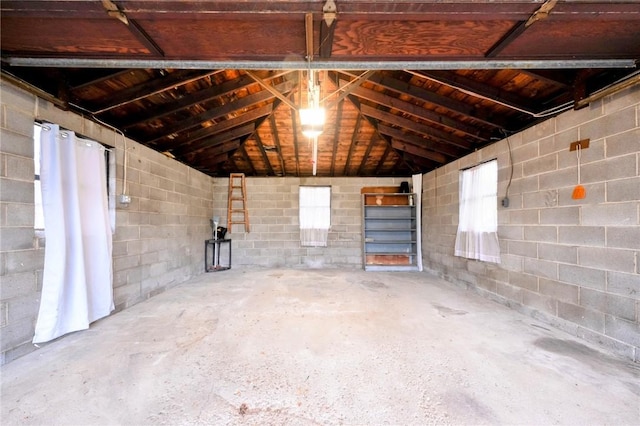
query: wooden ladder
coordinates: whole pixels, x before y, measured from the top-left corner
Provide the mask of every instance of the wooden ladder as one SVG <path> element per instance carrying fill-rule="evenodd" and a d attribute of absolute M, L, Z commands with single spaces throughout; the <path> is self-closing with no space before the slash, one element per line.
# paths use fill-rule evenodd
<path fill-rule="evenodd" d="M 243 224 L 246 232 L 250 232 L 249 217 L 246 204 L 246 190 L 245 177 L 244 173 L 231 173 L 229 179 L 227 226 L 228 231 L 232 233 L 232 224 Z"/>

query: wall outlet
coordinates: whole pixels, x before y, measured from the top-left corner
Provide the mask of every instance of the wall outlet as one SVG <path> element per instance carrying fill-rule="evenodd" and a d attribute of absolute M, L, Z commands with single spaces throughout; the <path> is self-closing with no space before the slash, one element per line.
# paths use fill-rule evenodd
<path fill-rule="evenodd" d="M 119 200 L 120 204 L 130 204 L 131 202 L 131 197 L 128 195 L 122 194 L 119 196 Z"/>
<path fill-rule="evenodd" d="M 509 207 L 509 199 L 508 197 L 504 197 L 502 200 L 502 206 L 506 208 Z"/>

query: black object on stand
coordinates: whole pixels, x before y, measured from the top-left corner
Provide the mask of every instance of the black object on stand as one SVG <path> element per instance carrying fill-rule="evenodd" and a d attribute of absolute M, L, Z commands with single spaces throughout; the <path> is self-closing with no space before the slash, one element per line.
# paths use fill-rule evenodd
<path fill-rule="evenodd" d="M 218 239 L 205 240 L 205 251 L 204 255 L 205 267 L 205 272 L 214 272 L 231 269 L 231 252 L 232 250 L 231 239 L 218 238 Z M 227 245 L 229 250 L 226 250 L 228 256 L 224 256 L 221 264 L 221 253 L 223 249 L 223 245 Z M 211 250 L 211 255 L 208 254 Z"/>

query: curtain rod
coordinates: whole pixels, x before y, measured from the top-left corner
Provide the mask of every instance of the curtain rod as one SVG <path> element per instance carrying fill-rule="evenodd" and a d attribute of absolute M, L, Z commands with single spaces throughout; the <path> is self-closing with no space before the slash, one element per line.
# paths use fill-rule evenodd
<path fill-rule="evenodd" d="M 497 157 L 495 158 L 489 159 L 475 164 L 471 166 L 466 167 L 461 169 L 458 170 L 460 171 L 465 171 L 481 165 L 492 161 L 497 161 Z"/>
<path fill-rule="evenodd" d="M 107 147 L 102 143 L 81 135 L 80 137 L 83 139 L 87 139 L 95 142 L 101 144 L 105 151 L 113 152 L 113 149 Z M 48 125 L 43 123 L 44 122 L 35 121 L 35 124 L 40 127 L 46 130 L 53 130 Z M 69 129 L 62 127 L 61 130 L 63 132 L 75 132 Z"/>

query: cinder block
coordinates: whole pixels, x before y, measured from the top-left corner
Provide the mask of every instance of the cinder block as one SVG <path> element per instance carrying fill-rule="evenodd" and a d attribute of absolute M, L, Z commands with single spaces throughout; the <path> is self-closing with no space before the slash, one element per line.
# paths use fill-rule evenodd
<path fill-rule="evenodd" d="M 520 240 L 523 238 L 524 230 L 523 226 L 505 224 L 507 225 L 502 225 L 498 227 L 498 236 L 500 240 Z"/>
<path fill-rule="evenodd" d="M 0 85 L 0 100 L 2 105 L 7 105 L 14 109 L 25 111 L 34 111 L 35 99 L 34 95 L 5 82 L 1 80 Z M 48 104 L 44 100 L 39 100 L 39 105 Z"/>
<path fill-rule="evenodd" d="M 578 304 L 579 296 L 579 287 L 575 285 L 563 283 L 555 280 L 540 278 L 539 283 L 539 293 L 561 301 L 574 304 Z"/>
<path fill-rule="evenodd" d="M 40 299 L 39 294 L 30 294 L 21 296 L 10 299 L 7 303 L 7 310 L 8 324 L 12 324 L 24 320 L 32 320 L 37 317 L 38 312 L 40 305 Z"/>
<path fill-rule="evenodd" d="M 589 246 L 605 246 L 605 227 L 599 226 L 562 226 L 558 228 L 558 242 L 562 244 Z"/>
<path fill-rule="evenodd" d="M 556 242 L 558 239 L 558 231 L 559 227 L 553 226 L 523 226 L 524 234 L 524 239 L 528 241 L 549 242 Z"/>
<path fill-rule="evenodd" d="M 508 241 L 507 248 L 509 254 L 515 255 L 532 258 L 538 258 L 537 244 L 532 242 L 518 241 Z"/>
<path fill-rule="evenodd" d="M 554 171 L 558 169 L 557 155 L 555 153 L 540 157 L 533 157 L 534 159 L 527 161 L 523 162 L 523 175 L 524 177 L 537 175 L 548 172 Z"/>
<path fill-rule="evenodd" d="M 610 315 L 606 315 L 605 334 L 614 338 L 632 345 L 637 348 L 640 347 L 640 327 L 638 323 L 625 320 Z"/>
<path fill-rule="evenodd" d="M 18 134 L 26 136 L 33 141 L 34 131 L 34 119 L 32 111 L 22 111 L 8 106 L 5 110 L 5 128 L 9 131 Z"/>
<path fill-rule="evenodd" d="M 0 351 L 5 352 L 26 343 L 31 343 L 35 329 L 33 319 L 21 319 L 23 320 L 16 321 L 2 328 L 2 339 L 0 339 Z"/>
<path fill-rule="evenodd" d="M 548 173 L 540 174 L 538 177 L 538 185 L 540 190 L 553 190 L 577 183 L 577 172 L 575 168 L 563 169 Z M 539 189 L 537 188 L 533 190 Z"/>
<path fill-rule="evenodd" d="M 527 258 L 524 258 L 524 272 L 541 277 L 553 279 L 558 279 L 558 264 L 554 262 L 547 261 Z"/>
<path fill-rule="evenodd" d="M 576 225 L 580 223 L 580 209 L 577 207 L 560 207 L 556 208 L 540 209 L 540 224 Z"/>
<path fill-rule="evenodd" d="M 624 226 L 637 225 L 637 203 L 613 203 L 615 204 L 593 205 L 586 205 L 581 208 L 582 214 L 582 225 L 595 226 Z"/>
<path fill-rule="evenodd" d="M 622 156 L 613 158 L 588 164 L 581 167 L 581 183 L 587 183 L 609 181 L 611 180 L 632 177 L 636 176 L 636 154 L 629 154 Z"/>
<path fill-rule="evenodd" d="M 5 327 L 8 323 L 8 302 L 0 302 L 0 328 Z"/>
<path fill-rule="evenodd" d="M 606 287 L 606 272 L 603 270 L 565 264 L 558 264 L 558 280 L 565 282 L 575 284 L 582 287 L 586 287 L 594 289 L 604 290 Z"/>
<path fill-rule="evenodd" d="M 635 321 L 636 317 L 636 300 L 629 298 L 588 289 L 580 289 L 580 305 L 590 309 L 612 315 L 613 316 L 631 321 Z"/>
<path fill-rule="evenodd" d="M 536 225 L 540 224 L 539 223 L 539 215 L 537 209 L 528 209 L 526 210 L 512 210 L 509 212 L 510 224 Z"/>
<path fill-rule="evenodd" d="M 640 300 L 640 275 L 636 274 L 628 274 L 611 271 L 607 271 L 606 276 L 607 280 L 607 284 L 606 288 L 607 292 L 618 294 Z"/>
<path fill-rule="evenodd" d="M 516 147 L 512 143 L 512 155 L 514 164 L 526 162 L 533 158 L 537 158 L 539 155 L 538 148 L 538 144 L 534 143 L 529 143 Z"/>
<path fill-rule="evenodd" d="M 640 249 L 640 227 L 636 226 L 634 227 L 607 227 L 606 233 L 607 247 L 634 249 Z"/>
<path fill-rule="evenodd" d="M 523 289 L 501 282 L 497 282 L 496 289 L 496 293 L 501 296 L 509 300 L 514 301 L 518 303 L 522 303 L 523 297 Z"/>
<path fill-rule="evenodd" d="M 603 160 L 605 157 L 605 143 L 604 139 L 595 139 L 591 138 L 590 141 L 589 148 L 580 151 L 580 161 L 581 167 L 588 164 Z M 567 144 L 564 150 L 559 153 L 559 162 L 558 167 L 561 169 L 567 169 L 574 172 L 574 177 L 577 178 L 578 155 L 577 151 L 569 151 L 569 144 Z M 581 138 L 576 138 L 573 143 Z"/>
<path fill-rule="evenodd" d="M 140 266 L 140 256 L 136 255 L 129 255 L 127 256 L 114 257 L 114 270 L 121 271 L 127 269 L 134 268 Z"/>
<path fill-rule="evenodd" d="M 557 306 L 558 302 L 554 298 L 536 293 L 527 290 L 523 290 L 522 294 L 523 298 L 522 304 L 526 306 L 545 313 L 555 316 L 557 315 Z"/>
<path fill-rule="evenodd" d="M 637 127 L 626 132 L 619 133 L 612 136 L 607 136 L 606 141 L 606 157 L 613 157 L 640 152 L 640 127 Z"/>
<path fill-rule="evenodd" d="M 539 176 L 529 176 L 521 178 L 514 178 L 511 185 L 510 190 L 510 194 L 521 194 L 529 192 L 535 192 L 539 190 Z M 456 197 L 458 193 L 456 184 L 456 192 L 455 190 Z"/>
<path fill-rule="evenodd" d="M 579 247 L 578 252 L 580 265 L 588 267 L 627 273 L 635 273 L 635 251 L 629 250 L 594 247 Z"/>
<path fill-rule="evenodd" d="M 540 259 L 572 264 L 577 264 L 577 254 L 578 248 L 574 246 L 539 243 L 538 246 L 538 254 Z"/>
<path fill-rule="evenodd" d="M 598 332 L 604 333 L 605 329 L 605 314 L 600 312 L 595 311 L 575 304 L 558 301 L 558 317 Z"/>
<path fill-rule="evenodd" d="M 37 291 L 37 279 L 35 270 L 9 275 L 4 275 L 0 281 L 0 300 L 3 300 L 30 295 L 34 298 Z"/>
<path fill-rule="evenodd" d="M 640 177 L 635 177 L 633 178 L 609 181 L 606 183 L 607 197 L 607 201 L 610 202 L 635 201 L 640 200 Z"/>
<path fill-rule="evenodd" d="M 34 229 L 31 227 L 2 227 L 0 230 L 0 251 L 25 250 L 34 249 Z"/>
<path fill-rule="evenodd" d="M 31 228 L 33 231 L 34 225 L 34 207 L 33 203 L 24 204 L 20 203 L 2 203 L 0 208 L 4 208 L 3 212 L 4 216 L 2 222 L 3 226 L 11 226 L 18 227 L 22 226 Z"/>
<path fill-rule="evenodd" d="M 563 151 L 568 149 L 570 143 L 579 140 L 579 137 L 577 128 L 573 128 L 562 132 L 556 133 L 553 136 L 540 141 L 539 144 L 539 149 L 540 155 L 545 155 L 558 152 Z"/>
<path fill-rule="evenodd" d="M 16 180 L 8 178 L 0 178 L 0 201 L 29 204 L 33 205 L 34 201 L 34 185 L 32 180 L 28 181 Z"/>
<path fill-rule="evenodd" d="M 593 205 L 596 204 L 603 204 L 606 200 L 606 185 L 603 181 L 598 183 L 583 184 L 586 192 L 586 197 L 582 199 L 572 199 L 575 185 L 565 187 L 558 189 L 558 200 L 560 206 L 577 206 L 589 204 Z"/>
<path fill-rule="evenodd" d="M 580 124 L 580 131 L 581 135 L 588 135 L 593 140 L 600 139 L 612 134 L 620 133 L 621 132 L 632 129 L 636 126 L 636 112 L 635 108 L 628 108 L 622 110 L 614 111 L 607 115 L 597 118 L 593 120 L 584 122 Z"/>
<path fill-rule="evenodd" d="M 521 272 L 513 271 L 509 271 L 509 284 L 513 285 L 520 288 L 534 292 L 538 293 L 538 277 L 534 275 L 529 274 L 525 274 Z"/>

